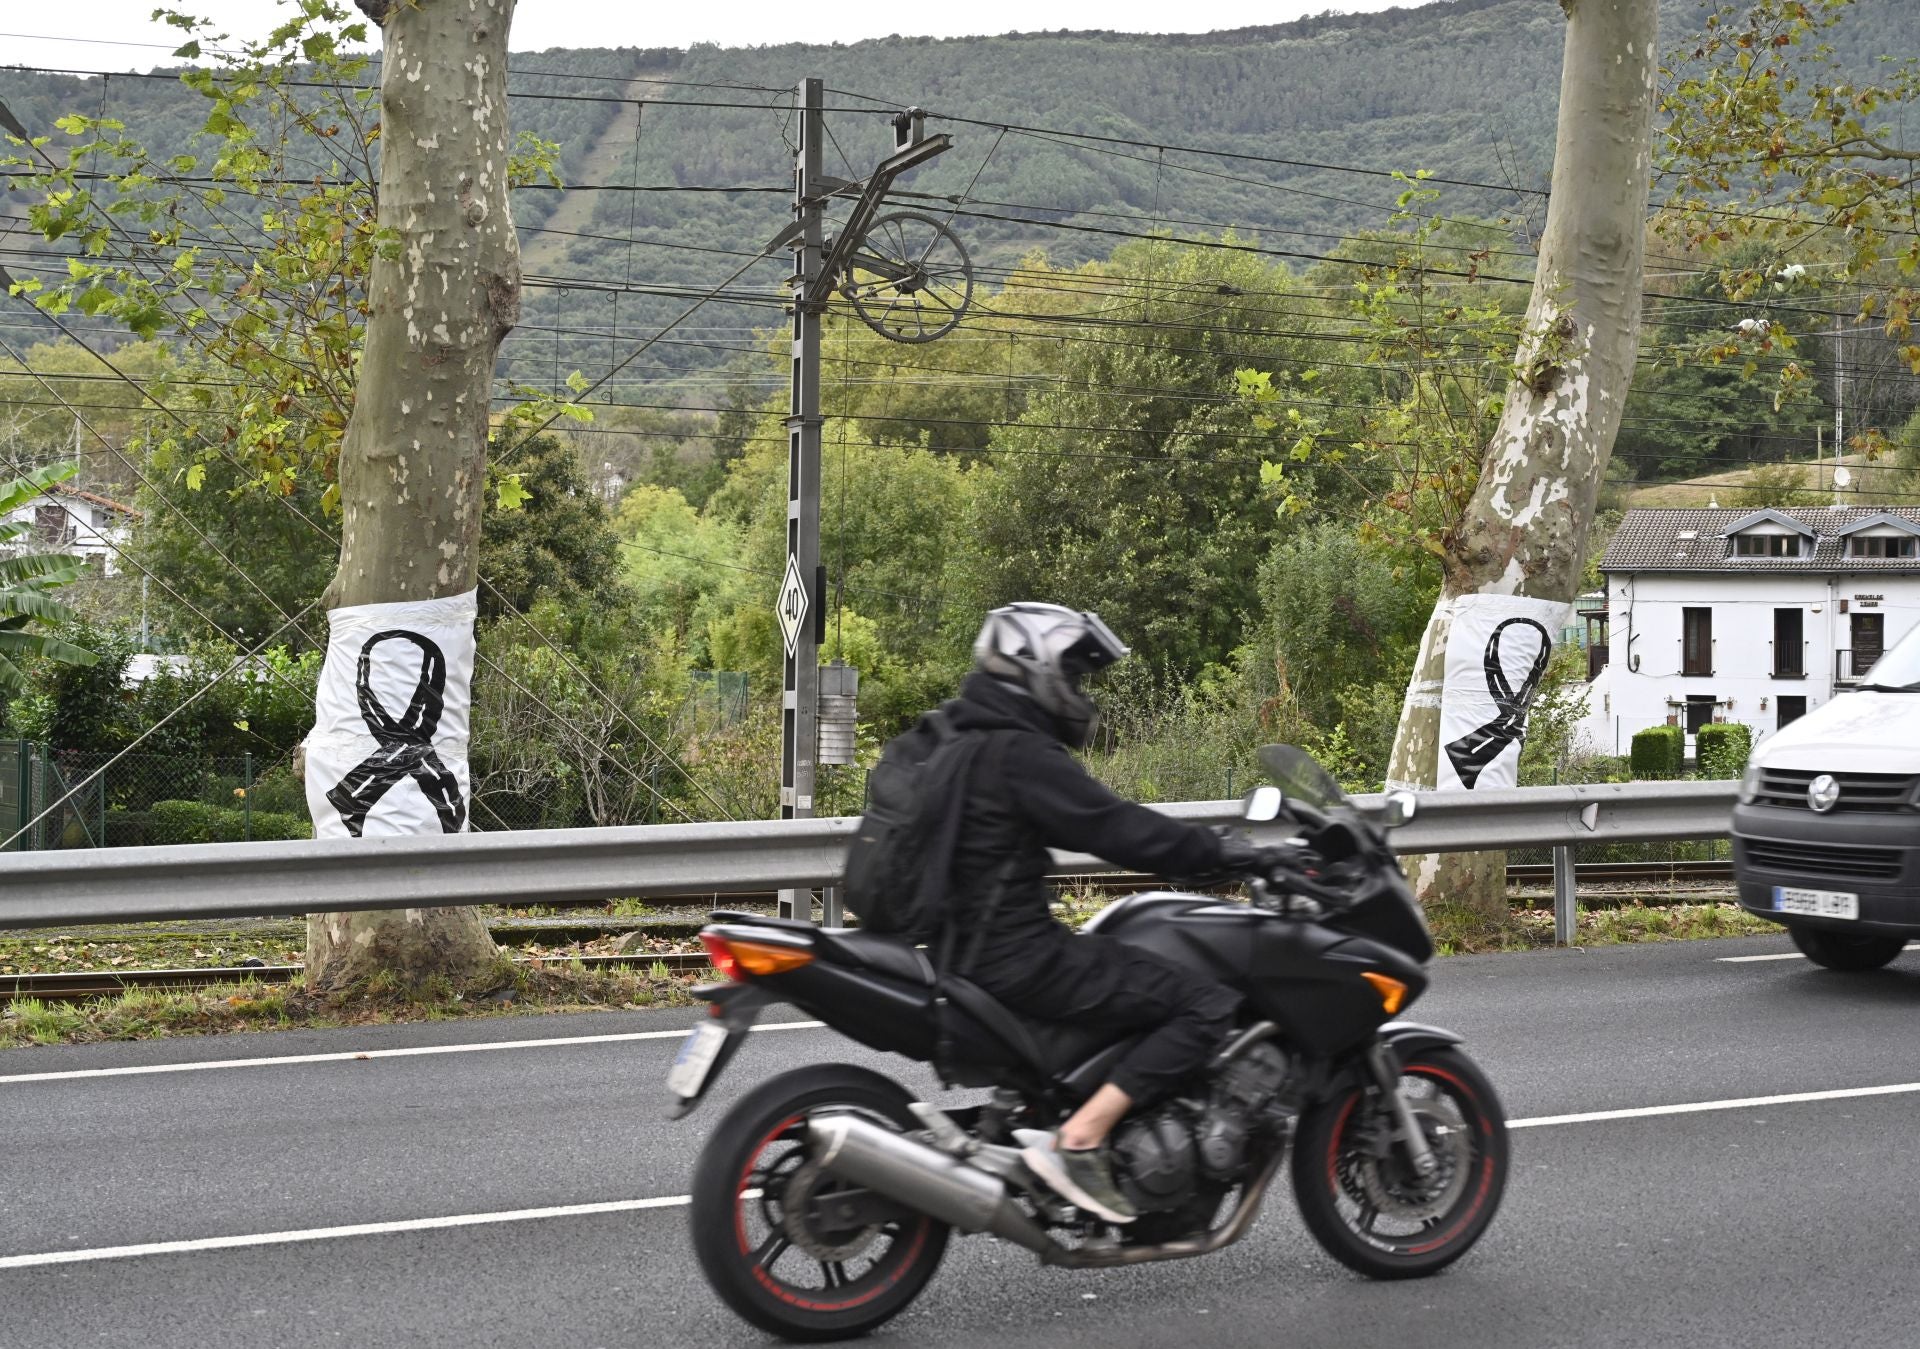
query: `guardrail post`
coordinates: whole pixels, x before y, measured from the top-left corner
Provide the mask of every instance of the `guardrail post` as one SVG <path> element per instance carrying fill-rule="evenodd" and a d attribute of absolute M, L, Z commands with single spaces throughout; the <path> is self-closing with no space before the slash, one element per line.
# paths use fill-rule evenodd
<path fill-rule="evenodd" d="M 1577 899 L 1574 848 L 1563 845 L 1553 848 L 1555 933 L 1556 945 L 1572 945 L 1575 937 Z"/>
<path fill-rule="evenodd" d="M 838 928 L 844 926 L 840 889 L 837 885 L 824 886 L 822 892 L 822 902 L 823 906 L 822 925 L 828 928 Z"/>

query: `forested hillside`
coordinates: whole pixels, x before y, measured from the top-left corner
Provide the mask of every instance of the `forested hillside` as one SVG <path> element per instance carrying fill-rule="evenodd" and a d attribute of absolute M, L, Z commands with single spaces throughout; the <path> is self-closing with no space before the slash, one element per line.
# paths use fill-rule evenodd
<path fill-rule="evenodd" d="M 515 197 L 533 287 L 506 367 L 521 383 L 548 384 L 571 369 L 605 373 L 625 335 L 641 336 L 729 274 L 785 224 L 791 163 L 789 91 L 801 75 L 820 75 L 832 91 L 830 172 L 856 178 L 885 150 L 889 113 L 911 103 L 932 112 L 929 129 L 953 134 L 956 149 L 906 180 L 906 191 L 969 198 L 957 228 L 980 265 L 1005 267 L 1033 249 L 1068 264 L 1107 255 L 1126 233 L 1155 228 L 1216 237 L 1228 229 L 1302 268 L 1352 232 L 1384 226 L 1399 186 L 1381 173 L 1414 170 L 1509 190 L 1446 186 L 1437 211 L 1511 223 L 1506 246 L 1521 252 L 1538 223 L 1551 156 L 1562 22 L 1549 0 L 1450 0 L 1422 7 L 1201 35 L 1046 33 L 942 40 L 897 38 L 848 45 L 674 50 L 557 49 L 515 56 L 515 125 L 560 145 L 564 191 L 529 185 Z M 107 113 L 133 124 L 157 151 L 188 147 L 205 110 L 172 78 L 117 76 L 106 81 L 8 70 L 3 97 L 29 129 L 48 133 L 63 112 Z M 1843 56 L 1868 67 L 1882 57 L 1920 51 L 1920 7 L 1900 0 L 1862 0 L 1840 36 Z M 733 353 L 683 342 L 650 350 L 644 371 L 655 377 L 717 367 Z M 706 310 L 710 339 L 736 346 L 769 312 L 740 305 Z M 1678 47 L 1700 24 L 1706 0 L 1669 0 L 1663 42 Z M 728 293 L 775 294 L 785 258 L 749 270 Z M 1182 152 L 1183 146 L 1264 157 L 1251 160 Z M 1524 271 L 1524 256 L 1490 264 Z"/>

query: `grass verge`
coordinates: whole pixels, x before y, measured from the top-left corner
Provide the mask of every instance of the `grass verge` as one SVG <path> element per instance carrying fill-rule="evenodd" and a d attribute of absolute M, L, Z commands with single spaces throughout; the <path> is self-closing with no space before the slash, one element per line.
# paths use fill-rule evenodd
<path fill-rule="evenodd" d="M 1783 930 L 1776 924 L 1747 913 L 1734 903 L 1709 901 L 1658 906 L 1631 904 L 1579 910 L 1576 917 L 1575 945 L 1586 946 L 1772 934 Z M 1432 906 L 1427 915 L 1439 954 L 1448 955 L 1537 949 L 1554 945 L 1554 915 L 1547 909 L 1511 908 L 1503 915 L 1491 915 L 1467 906 L 1446 904 Z"/>
<path fill-rule="evenodd" d="M 504 1015 L 691 1006 L 691 987 L 716 978 L 711 970 L 702 975 L 669 975 L 664 967 L 601 969 L 565 965 L 534 967 L 503 960 L 490 977 L 459 987 L 440 979 L 412 989 L 394 986 L 361 988 L 331 998 L 312 995 L 300 984 L 264 984 L 256 981 L 194 989 L 136 989 L 117 995 L 75 1003 L 17 999 L 0 1009 L 0 1048 L 264 1030 L 386 1024 Z"/>

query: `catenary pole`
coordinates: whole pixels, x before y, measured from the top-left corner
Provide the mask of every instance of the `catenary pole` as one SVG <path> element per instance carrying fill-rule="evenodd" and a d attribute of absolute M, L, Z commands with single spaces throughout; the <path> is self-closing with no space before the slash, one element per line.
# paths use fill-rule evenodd
<path fill-rule="evenodd" d="M 782 718 L 781 817 L 806 818 L 813 814 L 818 696 L 818 624 L 824 612 L 820 573 L 821 359 L 821 290 L 815 285 L 823 262 L 825 196 L 821 180 L 824 172 L 823 80 L 806 77 L 797 85 L 798 141 L 795 158 L 794 209 L 799 232 L 793 243 L 790 412 L 786 422 L 789 453 L 786 566 L 779 601 L 785 653 Z M 782 917 L 811 918 L 811 893 L 785 889 L 778 894 L 778 911 Z"/>

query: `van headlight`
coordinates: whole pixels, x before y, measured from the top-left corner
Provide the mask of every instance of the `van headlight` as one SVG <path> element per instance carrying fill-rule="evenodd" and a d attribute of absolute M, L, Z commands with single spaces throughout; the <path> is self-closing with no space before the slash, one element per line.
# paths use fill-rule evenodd
<path fill-rule="evenodd" d="M 1743 774 L 1738 791 L 1738 801 L 1742 804 L 1751 804 L 1760 793 L 1762 770 L 1757 763 L 1749 762 Z"/>

